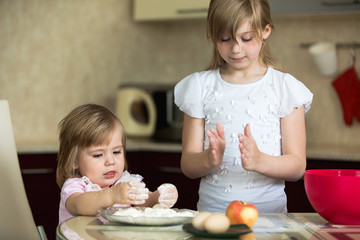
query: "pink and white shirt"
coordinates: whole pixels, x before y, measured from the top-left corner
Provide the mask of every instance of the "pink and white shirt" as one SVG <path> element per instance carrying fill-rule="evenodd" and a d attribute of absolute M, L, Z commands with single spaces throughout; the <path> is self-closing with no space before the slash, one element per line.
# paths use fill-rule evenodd
<path fill-rule="evenodd" d="M 74 217 L 73 215 L 69 213 L 65 206 L 65 204 L 67 200 L 72 194 L 77 193 L 82 193 L 96 191 L 100 191 L 102 190 L 100 186 L 91 182 L 90 179 L 85 176 L 84 176 L 80 178 L 70 178 L 66 180 L 61 190 L 60 197 L 61 197 L 59 207 L 59 223 L 61 223 L 66 220 L 72 217 Z M 139 175 L 131 174 L 127 171 L 124 171 L 121 177 L 112 185 L 115 185 L 121 182 L 126 182 L 130 180 L 130 178 L 136 178 L 141 180 L 143 178 Z M 122 206 L 124 207 L 129 205 L 121 205 L 117 204 L 117 206 Z"/>

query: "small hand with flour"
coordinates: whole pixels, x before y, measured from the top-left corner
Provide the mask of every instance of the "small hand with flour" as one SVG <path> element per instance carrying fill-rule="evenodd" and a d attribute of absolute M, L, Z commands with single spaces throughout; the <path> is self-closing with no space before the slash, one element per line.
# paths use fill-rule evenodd
<path fill-rule="evenodd" d="M 251 133 L 250 128 L 250 124 L 246 124 L 244 131 L 244 134 L 239 134 L 238 136 L 240 144 L 239 145 L 241 156 L 242 164 L 243 168 L 249 171 L 253 171 L 256 169 L 256 165 L 261 155 L 261 153 L 258 148 L 256 142 Z"/>
<path fill-rule="evenodd" d="M 134 178 L 132 177 L 128 177 L 130 178 L 125 178 L 118 184 L 111 188 L 114 193 L 115 202 L 119 204 L 123 204 L 140 205 L 145 203 L 145 202 L 149 197 L 149 189 L 145 187 L 145 183 L 141 181 L 141 179 Z"/>
<path fill-rule="evenodd" d="M 159 196 L 158 201 L 161 206 L 167 208 L 171 208 L 176 202 L 178 198 L 178 193 L 177 188 L 172 184 L 167 183 L 160 185 L 158 188 Z"/>
<path fill-rule="evenodd" d="M 132 202 L 131 204 L 135 205 L 144 204 L 145 202 L 149 197 L 149 189 L 147 188 L 145 188 L 145 183 L 141 182 L 138 180 L 131 180 L 129 183 L 130 187 L 131 186 L 128 192 L 129 194 L 129 198 Z"/>
<path fill-rule="evenodd" d="M 207 135 L 209 139 L 210 144 L 209 151 L 210 149 L 209 158 L 209 162 L 210 166 L 219 166 L 222 162 L 223 156 L 225 149 L 225 140 L 224 131 L 223 127 L 221 123 L 217 123 L 216 126 L 217 129 L 210 129 L 207 133 Z"/>

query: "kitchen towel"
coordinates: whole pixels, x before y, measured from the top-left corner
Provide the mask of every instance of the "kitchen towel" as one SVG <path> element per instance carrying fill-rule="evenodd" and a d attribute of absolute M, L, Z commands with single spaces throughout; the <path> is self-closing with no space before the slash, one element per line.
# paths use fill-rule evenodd
<path fill-rule="evenodd" d="M 346 125 L 352 125 L 354 116 L 360 123 L 360 82 L 355 70 L 355 63 L 351 67 L 346 70 L 340 75 L 332 82 L 333 86 L 335 89 L 341 102 L 343 113 L 343 117 Z"/>

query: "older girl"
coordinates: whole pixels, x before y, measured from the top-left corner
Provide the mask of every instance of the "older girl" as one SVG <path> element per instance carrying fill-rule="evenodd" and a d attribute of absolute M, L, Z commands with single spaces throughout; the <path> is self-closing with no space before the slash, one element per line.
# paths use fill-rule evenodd
<path fill-rule="evenodd" d="M 287 212 L 287 202 L 284 190 L 284 181 L 295 181 L 302 176 L 306 166 L 306 143 L 304 114 L 310 107 L 313 95 L 302 83 L 289 74 L 283 72 L 271 56 L 267 40 L 273 27 L 268 0 L 211 0 L 209 7 L 207 21 L 207 33 L 214 46 L 214 53 L 209 70 L 191 74 L 175 86 L 175 102 L 184 113 L 183 144 L 181 163 L 182 171 L 190 178 L 201 178 L 198 207 L 198 211 L 224 212 L 229 203 L 234 200 L 243 200 L 254 204 L 260 212 Z"/>

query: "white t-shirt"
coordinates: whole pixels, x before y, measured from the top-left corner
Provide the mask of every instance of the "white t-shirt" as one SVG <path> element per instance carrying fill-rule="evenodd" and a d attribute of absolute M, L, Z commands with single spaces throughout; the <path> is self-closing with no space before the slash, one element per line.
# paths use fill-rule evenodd
<path fill-rule="evenodd" d="M 280 119 L 290 114 L 294 109 L 305 105 L 305 113 L 309 110 L 312 101 L 313 95 L 303 84 L 292 76 L 269 67 L 264 77 L 254 83 L 246 84 L 231 84 L 224 81 L 221 77 L 219 69 L 193 73 L 177 84 L 175 88 L 175 103 L 182 111 L 194 118 L 205 118 L 205 134 L 204 149 L 209 148 L 209 141 L 206 132 L 212 128 L 216 129 L 216 123 L 220 122 L 223 124 L 226 141 L 226 146 L 222 164 L 207 175 L 202 177 L 199 192 L 199 201 L 197 206 L 199 211 L 224 212 L 229 203 L 234 200 L 240 200 L 252 203 L 258 208 L 259 212 L 286 212 L 286 195 L 284 191 L 284 181 L 270 178 L 255 172 L 246 171 L 242 168 L 238 137 L 238 133 L 243 133 L 246 124 L 250 122 L 250 130 L 261 152 L 275 156 L 281 155 L 281 142 Z"/>

